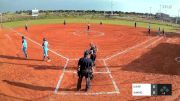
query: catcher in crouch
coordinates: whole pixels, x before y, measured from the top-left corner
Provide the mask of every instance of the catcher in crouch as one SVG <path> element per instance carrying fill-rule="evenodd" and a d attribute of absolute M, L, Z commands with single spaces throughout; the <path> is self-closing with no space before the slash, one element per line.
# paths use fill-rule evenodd
<path fill-rule="evenodd" d="M 89 48 L 90 59 L 92 60 L 93 64 L 94 67 L 95 65 L 96 57 L 97 47 L 92 43 L 90 43 L 90 50 Z"/>

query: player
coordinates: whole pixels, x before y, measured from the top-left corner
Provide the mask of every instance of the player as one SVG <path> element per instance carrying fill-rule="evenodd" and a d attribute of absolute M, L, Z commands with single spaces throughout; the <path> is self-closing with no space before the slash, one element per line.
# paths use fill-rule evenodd
<path fill-rule="evenodd" d="M 25 24 L 25 29 L 28 33 L 28 26 L 29 25 Z"/>
<path fill-rule="evenodd" d="M 102 21 L 98 24 L 102 25 Z"/>
<path fill-rule="evenodd" d="M 93 66 L 95 66 L 96 57 L 97 47 L 92 43 L 90 43 L 90 49 L 89 50 L 90 58 L 93 62 Z"/>
<path fill-rule="evenodd" d="M 24 36 L 22 36 L 22 49 L 26 59 L 28 59 L 27 48 L 27 42 Z"/>
<path fill-rule="evenodd" d="M 87 31 L 91 30 L 90 29 L 90 24 L 88 24 L 87 27 Z"/>
<path fill-rule="evenodd" d="M 66 20 L 64 20 L 64 25 L 66 25 Z"/>
<path fill-rule="evenodd" d="M 150 35 L 151 30 L 150 25 L 149 23 L 148 30 L 148 34 Z"/>
<path fill-rule="evenodd" d="M 161 30 L 159 26 L 158 29 L 158 33 L 156 34 L 160 35 L 161 34 Z"/>
<path fill-rule="evenodd" d="M 134 24 L 135 28 L 136 28 L 137 25 L 136 20 Z"/>
<path fill-rule="evenodd" d="M 46 61 L 46 57 L 48 59 L 47 62 L 50 62 L 51 61 L 48 55 L 48 42 L 45 37 L 44 39 L 43 37 L 43 44 L 42 42 L 43 52 L 43 61 Z"/>
<path fill-rule="evenodd" d="M 78 76 L 79 77 L 78 80 L 77 86 L 77 90 L 80 91 L 81 87 L 81 85 L 83 77 L 87 78 L 86 79 L 86 86 L 85 91 L 88 91 L 90 88 L 90 81 L 92 80 L 90 80 L 93 70 L 92 65 L 93 67 L 92 63 L 93 64 L 92 60 L 89 58 L 88 57 L 89 54 L 88 51 L 85 51 L 84 53 L 84 57 L 80 58 L 78 62 L 78 66 L 77 70 Z"/>
<path fill-rule="evenodd" d="M 165 32 L 163 27 L 162 33 L 164 37 L 165 36 Z"/>

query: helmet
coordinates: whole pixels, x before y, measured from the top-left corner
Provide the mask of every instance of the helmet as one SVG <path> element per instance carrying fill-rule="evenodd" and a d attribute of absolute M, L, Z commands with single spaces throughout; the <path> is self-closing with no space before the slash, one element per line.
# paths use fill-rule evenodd
<path fill-rule="evenodd" d="M 46 38 L 43 38 L 43 41 L 46 41 Z"/>
<path fill-rule="evenodd" d="M 89 52 L 86 50 L 85 49 L 84 56 L 84 57 L 88 56 Z"/>

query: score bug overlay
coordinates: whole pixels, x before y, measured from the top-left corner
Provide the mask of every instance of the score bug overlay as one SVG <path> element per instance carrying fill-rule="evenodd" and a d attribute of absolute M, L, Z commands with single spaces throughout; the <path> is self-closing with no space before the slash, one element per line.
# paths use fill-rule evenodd
<path fill-rule="evenodd" d="M 172 95 L 172 84 L 141 84 L 135 83 L 137 84 L 132 84 L 132 96 L 163 96 Z"/>

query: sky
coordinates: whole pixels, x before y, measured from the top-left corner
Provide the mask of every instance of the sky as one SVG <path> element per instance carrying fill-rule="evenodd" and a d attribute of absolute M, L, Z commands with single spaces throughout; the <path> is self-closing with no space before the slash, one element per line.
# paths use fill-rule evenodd
<path fill-rule="evenodd" d="M 23 10 L 30 10 L 36 8 L 40 10 L 98 10 L 109 11 L 111 10 L 116 11 L 133 12 L 146 13 L 150 13 L 150 12 L 154 14 L 161 11 L 162 12 L 168 14 L 173 17 L 178 16 L 178 10 L 180 10 L 180 0 L 0 0 L 0 12 L 14 11 Z M 164 5 L 171 6 L 170 8 L 164 8 Z"/>

